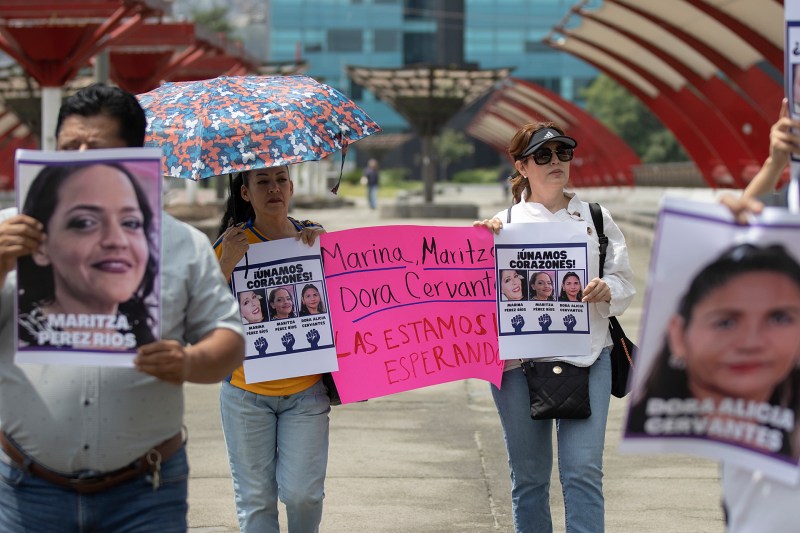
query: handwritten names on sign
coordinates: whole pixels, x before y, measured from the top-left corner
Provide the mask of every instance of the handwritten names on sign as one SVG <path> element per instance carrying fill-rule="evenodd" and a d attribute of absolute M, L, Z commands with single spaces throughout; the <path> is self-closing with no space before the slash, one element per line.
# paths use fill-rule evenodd
<path fill-rule="evenodd" d="M 349 230 L 322 235 L 321 252 L 329 295 L 339 370 L 334 376 L 342 401 L 346 403 L 466 378 L 480 378 L 499 385 L 504 364 L 498 357 L 493 237 L 486 229 L 418 226 L 387 226 Z"/>

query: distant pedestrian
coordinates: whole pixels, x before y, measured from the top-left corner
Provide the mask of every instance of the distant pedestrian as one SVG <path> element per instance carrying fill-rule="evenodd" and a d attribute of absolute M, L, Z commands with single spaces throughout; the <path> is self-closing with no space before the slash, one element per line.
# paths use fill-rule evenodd
<path fill-rule="evenodd" d="M 497 180 L 500 184 L 502 189 L 502 198 L 503 202 L 510 201 L 511 197 L 510 193 L 511 191 L 511 176 L 514 171 L 508 164 L 503 164 L 500 168 L 498 173 Z"/>
<path fill-rule="evenodd" d="M 379 183 L 379 178 L 378 163 L 375 158 L 370 159 L 362 177 L 362 183 L 365 183 L 367 187 L 367 196 L 370 208 L 374 210 L 377 208 L 377 194 Z"/>

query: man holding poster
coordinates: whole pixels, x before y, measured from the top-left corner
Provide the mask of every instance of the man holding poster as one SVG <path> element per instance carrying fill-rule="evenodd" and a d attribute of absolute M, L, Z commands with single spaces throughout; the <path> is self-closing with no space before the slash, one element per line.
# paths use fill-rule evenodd
<path fill-rule="evenodd" d="M 523 222 L 561 226 L 569 233 L 579 226 L 582 237 L 569 237 L 566 246 L 519 250 L 496 236 L 498 268 L 526 268 L 535 271 L 557 270 L 559 277 L 584 266 L 589 280 L 582 289 L 582 303 L 533 301 L 536 320 L 526 320 L 523 326 L 512 312 L 510 325 L 521 332 L 534 330 L 537 345 L 549 335 L 561 335 L 565 342 L 577 335 L 575 318 L 561 311 L 560 306 L 588 306 L 588 323 L 585 328 L 590 337 L 589 349 L 580 352 L 566 350 L 563 356 L 542 358 L 591 368 L 588 379 L 591 414 L 587 419 L 559 420 L 557 426 L 559 468 L 569 529 L 584 531 L 604 531 L 604 500 L 602 490 L 602 457 L 611 386 L 610 340 L 607 317 L 620 315 L 629 305 L 635 292 L 624 237 L 606 209 L 602 209 L 605 232 L 609 240 L 603 277 L 599 279 L 599 243 L 596 231 L 585 223 L 591 219 L 589 205 L 564 190 L 569 180 L 570 165 L 577 142 L 553 123 L 525 124 L 513 137 L 508 152 L 515 162 L 516 171 L 512 179 L 513 206 L 490 219 L 473 223 L 500 235 L 505 221 L 524 229 Z M 518 533 L 552 530 L 549 505 L 549 489 L 553 458 L 551 435 L 553 420 L 532 420 L 528 384 L 518 359 L 507 359 L 500 388 L 492 386 L 492 392 L 505 435 L 512 481 L 512 497 L 515 528 Z M 553 282 L 551 277 L 550 290 L 541 282 L 541 298 L 552 299 Z M 571 249 L 586 250 L 588 233 L 588 252 L 570 254 Z M 501 317 L 501 340 L 504 325 Z M 514 330 L 507 333 L 514 338 Z"/>
<path fill-rule="evenodd" d="M 14 364 L 14 299 L 17 289 L 16 260 L 33 254 L 39 263 L 65 264 L 53 236 L 60 232 L 91 233 L 97 216 L 117 204 L 113 201 L 102 202 L 86 191 L 73 216 L 58 220 L 59 210 L 71 199 L 65 188 L 71 180 L 81 181 L 78 171 L 64 182 L 57 195 L 59 204 L 46 224 L 29 215 L 5 212 L 0 227 L 0 280 L 4 281 L 0 306 L 0 415 L 2 423 L 0 465 L 0 528 L 3 532 L 78 530 L 186 531 L 188 468 L 183 434 L 183 382 L 214 383 L 226 376 L 242 359 L 243 343 L 235 301 L 229 292 L 204 234 L 162 212 L 160 236 L 168 254 L 161 264 L 160 326 L 157 340 L 139 345 L 130 368 L 94 366 L 55 366 L 47 364 Z M 114 87 L 93 84 L 65 100 L 60 110 L 56 134 L 59 151 L 81 151 L 93 148 L 142 147 L 145 133 L 145 115 L 134 96 Z M 76 268 L 97 268 L 105 273 L 122 272 L 126 287 L 118 293 L 109 288 L 103 313 L 127 297 L 137 278 L 148 279 L 145 247 L 137 228 L 143 202 L 121 207 L 123 224 L 110 225 L 112 249 L 124 249 L 126 240 L 138 247 L 137 259 L 117 257 L 72 264 Z M 65 285 L 57 281 L 54 297 L 46 297 L 40 307 L 63 306 L 65 313 L 76 310 L 71 298 L 60 297 Z M 124 187 L 126 178 L 112 172 L 95 180 L 98 192 L 106 186 L 101 180 L 117 178 Z M 83 273 L 70 273 L 68 282 L 78 285 Z M 118 312 L 127 304 L 117 304 Z"/>

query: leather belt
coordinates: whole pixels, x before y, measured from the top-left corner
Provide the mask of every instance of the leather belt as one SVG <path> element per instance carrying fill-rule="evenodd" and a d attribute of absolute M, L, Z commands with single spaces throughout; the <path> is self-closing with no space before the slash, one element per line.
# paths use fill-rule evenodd
<path fill-rule="evenodd" d="M 182 431 L 151 449 L 141 457 L 124 467 L 113 471 L 92 476 L 74 475 L 66 475 L 52 470 L 38 463 L 24 453 L 17 444 L 6 435 L 4 431 L 0 431 L 0 445 L 10 459 L 27 472 L 53 484 L 64 487 L 70 488 L 80 493 L 93 493 L 102 491 L 150 472 L 154 477 L 154 490 L 160 478 L 160 470 L 161 464 L 172 456 L 184 446 Z"/>

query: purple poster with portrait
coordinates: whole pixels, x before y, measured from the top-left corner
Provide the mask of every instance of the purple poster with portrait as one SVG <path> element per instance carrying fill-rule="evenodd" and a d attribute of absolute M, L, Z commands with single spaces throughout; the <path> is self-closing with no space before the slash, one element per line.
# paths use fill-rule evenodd
<path fill-rule="evenodd" d="M 31 217 L 42 224 L 45 237 L 35 252 L 18 260 L 16 311 L 16 362 L 24 363 L 111 366 L 132 366 L 137 347 L 158 340 L 160 333 L 160 305 L 159 260 L 161 253 L 161 152 L 150 148 L 126 148 L 122 149 L 58 152 L 19 150 L 16 155 L 17 205 L 20 214 Z"/>
<path fill-rule="evenodd" d="M 659 215 L 648 282 L 639 355 L 633 375 L 628 414 L 620 450 L 653 453 L 673 452 L 694 454 L 734 464 L 788 482 L 794 482 L 800 473 L 800 268 L 800 216 L 781 209 L 767 208 L 748 225 L 736 225 L 729 210 L 721 205 L 666 198 Z"/>

